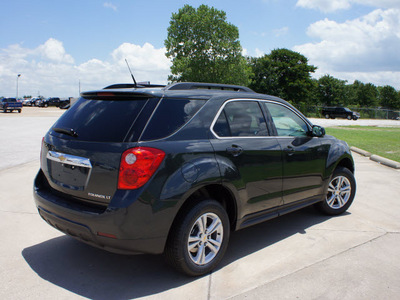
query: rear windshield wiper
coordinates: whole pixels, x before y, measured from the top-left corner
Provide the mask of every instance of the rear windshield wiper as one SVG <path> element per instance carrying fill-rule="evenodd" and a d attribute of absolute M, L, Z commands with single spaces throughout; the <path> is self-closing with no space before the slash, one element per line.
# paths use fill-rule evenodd
<path fill-rule="evenodd" d="M 54 130 L 55 132 L 64 134 L 69 135 L 73 137 L 78 137 L 78 136 L 77 132 L 73 129 L 72 128 L 68 129 L 64 128 L 53 128 L 53 132 Z"/>

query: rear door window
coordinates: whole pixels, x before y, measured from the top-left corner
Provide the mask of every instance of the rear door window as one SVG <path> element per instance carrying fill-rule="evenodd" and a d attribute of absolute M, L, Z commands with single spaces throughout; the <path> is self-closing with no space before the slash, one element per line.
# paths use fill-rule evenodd
<path fill-rule="evenodd" d="M 267 136 L 268 132 L 265 120 L 258 102 L 254 101 L 233 101 L 226 104 L 219 116 L 213 127 L 213 130 L 216 135 L 220 137 L 244 137 Z"/>
<path fill-rule="evenodd" d="M 165 98 L 160 103 L 152 117 L 150 122 L 146 128 L 141 140 L 154 140 L 164 138 L 171 135 L 188 122 L 206 102 L 206 100 L 173 99 Z"/>
<path fill-rule="evenodd" d="M 52 129 L 60 128 L 68 131 L 72 129 L 77 135 L 75 138 L 82 141 L 105 142 L 123 142 L 127 134 L 149 98 L 138 98 L 118 100 L 93 100 L 81 98 L 67 111 L 66 111 L 54 125 Z M 55 135 L 60 134 L 53 131 L 52 134 Z M 68 137 L 64 135 L 62 137 Z"/>

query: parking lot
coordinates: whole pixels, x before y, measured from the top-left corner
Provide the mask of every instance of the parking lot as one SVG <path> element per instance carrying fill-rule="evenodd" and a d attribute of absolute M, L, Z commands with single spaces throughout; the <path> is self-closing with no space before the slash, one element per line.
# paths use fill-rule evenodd
<path fill-rule="evenodd" d="M 354 154 L 356 165 L 357 195 L 347 214 L 337 217 L 322 216 L 311 207 L 232 234 L 227 253 L 219 268 L 211 274 L 200 278 L 189 278 L 177 273 L 165 264 L 162 257 L 149 255 L 125 256 L 108 253 L 80 243 L 48 226 L 39 216 L 33 203 L 32 188 L 33 179 L 39 167 L 39 155 L 41 139 L 48 129 L 64 111 L 56 108 L 34 108 L 26 107 L 21 114 L 0 113 L 0 156 L 0 238 L 0 299 L 77 299 L 81 298 L 104 299 L 129 299 L 133 298 L 160 299 L 290 299 L 397 299 L 400 292 L 400 184 L 400 171 L 377 164 L 364 157 Z M 324 126 L 336 125 L 337 120 L 312 119 L 314 123 Z M 362 125 L 360 121 L 344 121 L 354 125 Z M 375 121 L 369 121 L 374 126 L 382 126 Z M 400 121 L 392 121 L 395 126 Z"/>

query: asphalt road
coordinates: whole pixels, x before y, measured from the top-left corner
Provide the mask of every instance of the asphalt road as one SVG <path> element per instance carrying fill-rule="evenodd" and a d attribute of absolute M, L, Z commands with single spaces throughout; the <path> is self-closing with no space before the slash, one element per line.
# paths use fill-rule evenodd
<path fill-rule="evenodd" d="M 50 227 L 38 215 L 33 202 L 32 183 L 39 166 L 40 139 L 57 117 L 49 109 L 48 116 L 30 116 L 22 114 L 0 115 L 1 141 L 0 156 L 7 157 L 16 150 L 15 160 L 0 169 L 0 299 L 129 299 L 136 298 L 157 299 L 373 299 L 397 299 L 400 292 L 400 200 L 400 171 L 377 164 L 364 157 L 354 154 L 356 165 L 357 195 L 347 214 L 337 217 L 322 216 L 311 207 L 232 234 L 227 253 L 220 267 L 211 274 L 200 278 L 189 278 L 176 273 L 165 264 L 161 256 L 140 255 L 136 256 L 125 256 L 108 253 L 80 243 Z M 4 135 L 10 125 L 26 129 L 26 133 L 16 132 Z"/>

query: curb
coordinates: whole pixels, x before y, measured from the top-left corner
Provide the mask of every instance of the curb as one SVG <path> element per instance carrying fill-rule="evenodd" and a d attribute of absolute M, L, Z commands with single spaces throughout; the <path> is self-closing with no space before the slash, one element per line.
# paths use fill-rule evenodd
<path fill-rule="evenodd" d="M 380 156 L 372 154 L 370 152 L 360 149 L 356 147 L 353 146 L 349 148 L 352 151 L 367 157 L 369 157 L 370 160 L 374 161 L 386 166 L 396 169 L 400 169 L 400 163 L 389 159 L 384 158 Z"/>
<path fill-rule="evenodd" d="M 370 160 L 374 161 L 379 163 L 396 169 L 400 169 L 400 163 L 381 157 L 377 155 L 371 155 Z"/>
<path fill-rule="evenodd" d="M 357 153 L 367 157 L 371 157 L 372 154 L 371 153 L 366 151 L 353 146 L 349 148 L 351 149 L 351 150 Z"/>

